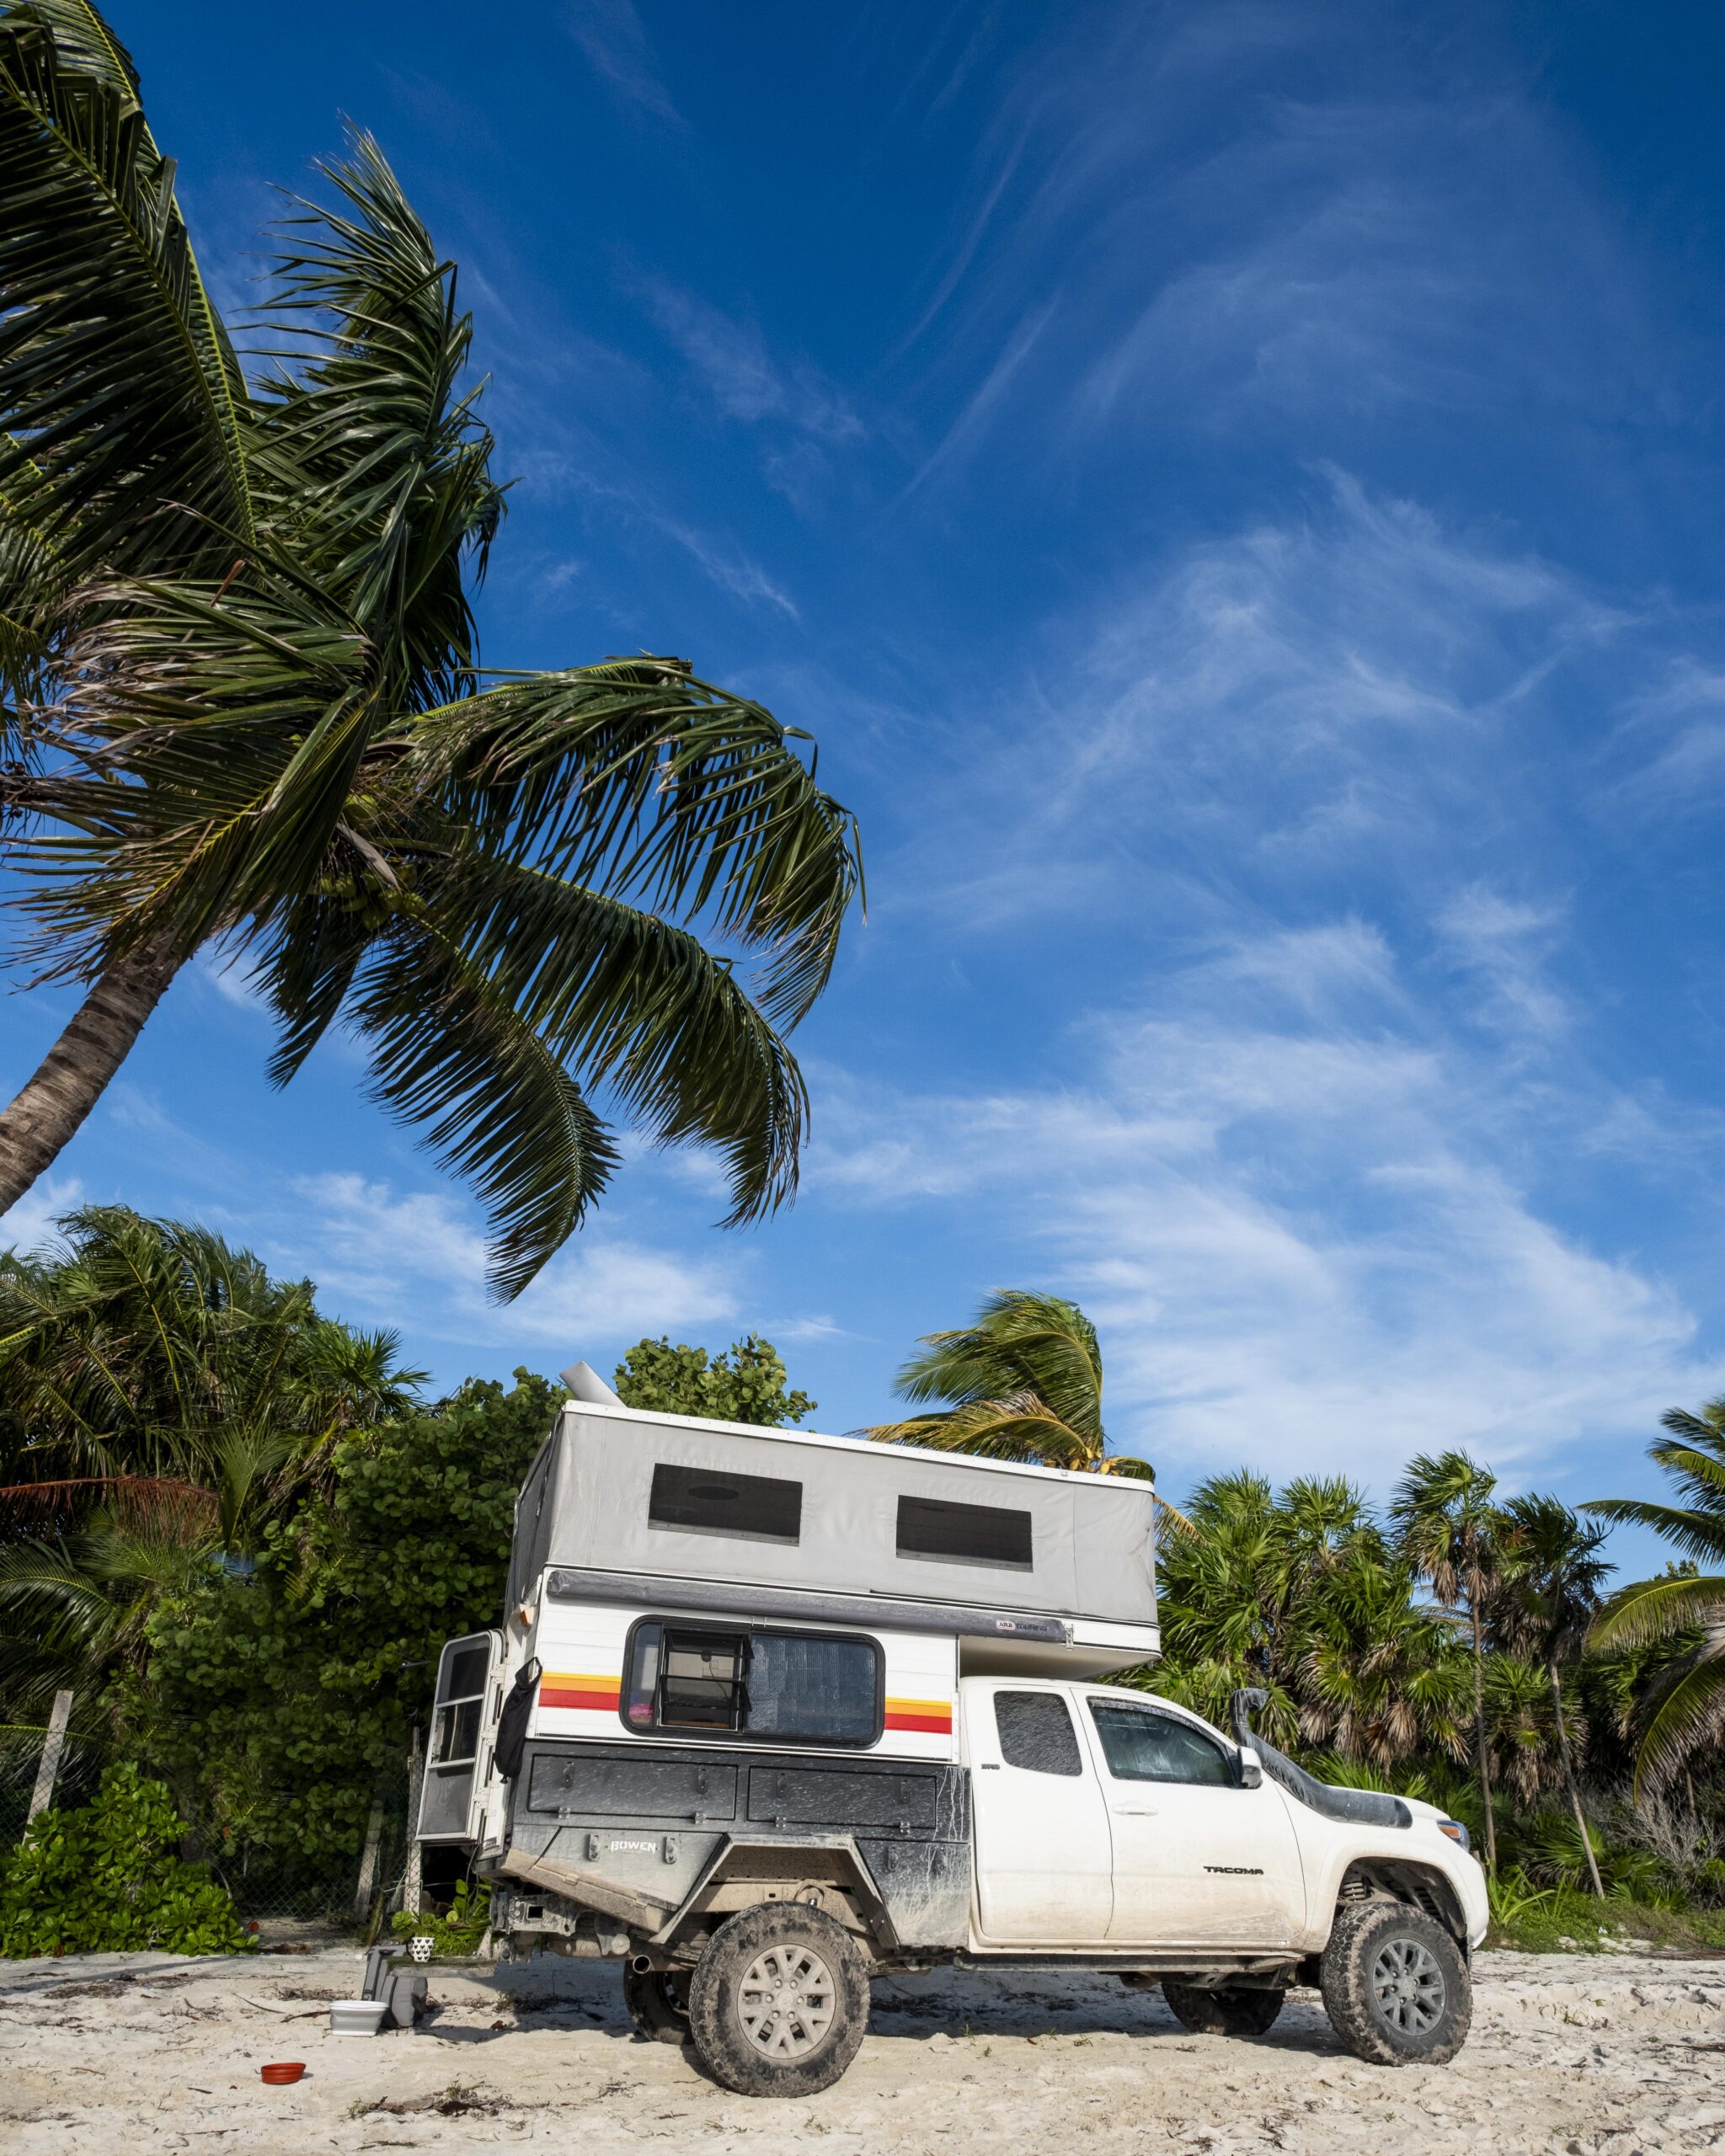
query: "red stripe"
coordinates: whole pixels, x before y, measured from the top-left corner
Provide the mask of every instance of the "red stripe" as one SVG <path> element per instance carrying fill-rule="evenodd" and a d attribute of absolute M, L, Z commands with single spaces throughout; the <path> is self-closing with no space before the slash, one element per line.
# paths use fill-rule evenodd
<path fill-rule="evenodd" d="M 952 1725 L 950 1711 L 943 1714 L 917 1715 L 888 1713 L 884 1718 L 884 1726 L 887 1730 L 950 1734 Z"/>
<path fill-rule="evenodd" d="M 569 1689 L 544 1685 L 540 1689 L 539 1703 L 542 1706 L 587 1710 L 613 1710 L 617 1707 L 620 1687 L 612 1687 L 609 1690 Z"/>

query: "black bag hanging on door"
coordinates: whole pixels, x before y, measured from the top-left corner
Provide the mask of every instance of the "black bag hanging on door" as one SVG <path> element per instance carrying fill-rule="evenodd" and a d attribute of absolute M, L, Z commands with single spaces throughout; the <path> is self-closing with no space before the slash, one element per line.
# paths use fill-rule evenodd
<path fill-rule="evenodd" d="M 520 1769 L 529 1721 L 541 1674 L 541 1663 L 533 1657 L 519 1671 L 500 1712 L 494 1756 L 494 1767 L 506 1781 L 513 1781 Z"/>

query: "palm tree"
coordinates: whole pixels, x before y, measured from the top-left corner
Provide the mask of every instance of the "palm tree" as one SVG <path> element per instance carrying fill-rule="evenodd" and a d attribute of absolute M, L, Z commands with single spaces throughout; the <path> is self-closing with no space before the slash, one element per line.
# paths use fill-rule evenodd
<path fill-rule="evenodd" d="M 1671 1778 L 1725 1726 L 1725 1576 L 1671 1568 L 1664 1576 L 1626 1585 L 1610 1598 L 1589 1628 L 1589 1645 L 1599 1648 L 1632 1647 L 1699 1629 L 1698 1643 L 1657 1677 L 1643 1704 L 1635 1776 L 1636 1792 Z M 1695 1561 L 1725 1564 L 1725 1397 L 1706 1402 L 1699 1415 L 1674 1407 L 1660 1418 L 1669 1435 L 1650 1444 L 1648 1455 L 1672 1479 L 1684 1502 L 1674 1505 L 1627 1499 L 1596 1500 L 1583 1508 L 1603 1520 L 1648 1527 Z"/>
<path fill-rule="evenodd" d="M 60 1246 L 30 1257 L 0 1256 L 0 1625 L 6 1693 L 24 1705 L 70 1680 L 83 1692 L 142 1658 L 150 1615 L 219 1565 L 238 1571 L 299 1498 L 328 1485 L 337 1440 L 401 1414 L 414 1404 L 422 1374 L 400 1367 L 394 1334 L 354 1332 L 318 1312 L 310 1283 L 273 1282 L 259 1260 L 202 1230 L 111 1208 L 90 1208 L 66 1218 Z"/>
<path fill-rule="evenodd" d="M 75 1133 L 177 973 L 201 949 L 248 967 L 280 1024 L 271 1078 L 286 1083 L 338 1018 L 369 1054 L 374 1094 L 480 1193 L 492 1224 L 494 1285 L 516 1294 L 578 1225 L 616 1166 L 615 1118 L 633 1118 L 659 1142 L 709 1141 L 725 1160 L 734 1222 L 772 1209 L 793 1188 L 808 1099 L 784 1037 L 822 991 L 860 872 L 852 819 L 816 784 L 795 732 L 674 659 L 650 655 L 537 674 L 481 669 L 470 603 L 505 506 L 467 370 L 472 328 L 455 280 L 368 136 L 322 170 L 336 205 L 300 205 L 275 264 L 259 350 L 248 373 L 209 299 L 128 58 L 89 0 L 0 0 L 0 787 L 35 977 L 79 983 L 85 1001 L 0 1123 L 0 1209 L 31 1186 Z"/>
<path fill-rule="evenodd" d="M 1599 1553 L 1607 1529 L 1587 1524 L 1554 1497 L 1528 1494 L 1512 1499 L 1503 1511 L 1502 1534 L 1504 1582 L 1500 1623 L 1514 1652 L 1540 1662 L 1548 1684 L 1562 1775 L 1595 1895 L 1603 1897 L 1603 1890 L 1576 1775 L 1562 1693 L 1561 1665 L 1578 1657 L 1599 1600 L 1599 1587 L 1611 1566 Z"/>
<path fill-rule="evenodd" d="M 1390 1508 L 1404 1553 L 1420 1575 L 1429 1580 L 1439 1604 L 1450 1610 L 1466 1605 L 1471 1625 L 1473 1661 L 1475 1748 L 1482 1801 L 1486 1868 L 1496 1870 L 1496 1838 L 1492 1802 L 1491 1753 L 1487 1733 L 1484 1690 L 1484 1609 L 1495 1582 L 1497 1512 L 1493 1502 L 1496 1478 L 1456 1449 L 1435 1456 L 1418 1454 L 1409 1464 Z"/>
<path fill-rule="evenodd" d="M 1360 1491 L 1339 1478 L 1298 1478 L 1277 1496 L 1263 1477 L 1243 1471 L 1209 1478 L 1186 1506 L 1187 1532 L 1164 1547 L 1161 1584 L 1165 1660 L 1156 1685 L 1217 1721 L 1236 1688 L 1258 1686 L 1268 1694 L 1259 1719 L 1268 1734 L 1285 1743 L 1328 1745 L 1348 1771 L 1382 1772 L 1418 1753 L 1456 1750 L 1456 1653 L 1446 1621 L 1414 1604 L 1413 1569 L 1388 1545 Z"/>
<path fill-rule="evenodd" d="M 971 1327 L 927 1335 L 895 1378 L 895 1390 L 911 1402 L 948 1400 L 950 1406 L 867 1429 L 871 1439 L 1154 1481 L 1154 1470 L 1143 1460 L 1109 1452 L 1101 1417 L 1103 1376 L 1099 1343 L 1093 1326 L 1076 1305 L 1051 1294 L 1001 1289 L 991 1296 Z"/>

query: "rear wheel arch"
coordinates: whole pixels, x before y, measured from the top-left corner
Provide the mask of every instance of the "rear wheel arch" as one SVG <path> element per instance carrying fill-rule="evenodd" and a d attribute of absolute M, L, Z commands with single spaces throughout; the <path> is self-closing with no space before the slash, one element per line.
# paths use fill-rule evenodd
<path fill-rule="evenodd" d="M 874 1881 L 855 1849 L 847 1844 L 732 1844 L 723 1852 L 689 1898 L 653 1943 L 681 1961 L 697 1954 L 717 1929 L 738 1913 L 761 1907 L 796 1905 L 821 1913 L 849 1933 L 866 1961 L 893 1949 L 898 1941 Z"/>

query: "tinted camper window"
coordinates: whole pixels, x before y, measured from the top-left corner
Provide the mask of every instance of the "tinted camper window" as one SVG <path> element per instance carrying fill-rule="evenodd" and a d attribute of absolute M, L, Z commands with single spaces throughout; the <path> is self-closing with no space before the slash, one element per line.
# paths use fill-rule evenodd
<path fill-rule="evenodd" d="M 659 1462 L 654 1468 L 649 1508 L 649 1526 L 793 1544 L 799 1539 L 802 1484 L 797 1481 Z"/>
<path fill-rule="evenodd" d="M 735 1631 L 686 1626 L 666 1620 L 646 1620 L 634 1628 L 626 1659 L 628 1679 L 621 1703 L 622 1719 L 636 1732 L 660 1731 L 686 1737 L 738 1733 L 755 1741 L 866 1747 L 877 1742 L 882 1729 L 882 1656 L 875 1641 L 852 1636 L 760 1630 Z"/>
<path fill-rule="evenodd" d="M 904 1496 L 899 1499 L 896 1551 L 902 1556 L 1028 1571 L 1033 1567 L 1032 1517 L 1028 1512 Z"/>

